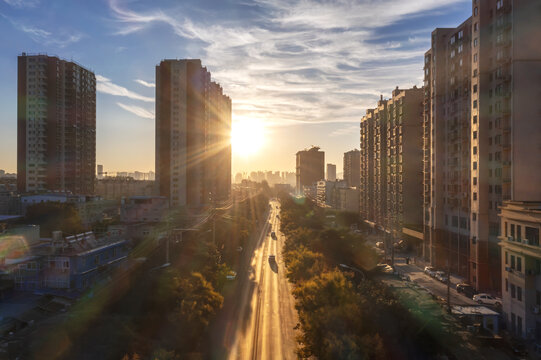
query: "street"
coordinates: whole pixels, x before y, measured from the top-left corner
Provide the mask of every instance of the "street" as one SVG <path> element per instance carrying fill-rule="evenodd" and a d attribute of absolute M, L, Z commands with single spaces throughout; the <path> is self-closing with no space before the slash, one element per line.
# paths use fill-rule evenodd
<path fill-rule="evenodd" d="M 291 286 L 285 276 L 286 272 L 281 254 L 284 239 L 279 230 L 280 226 L 279 217 L 278 201 L 270 201 L 271 207 L 266 223 L 260 235 L 247 272 L 247 276 L 239 276 L 237 281 L 241 282 L 237 288 L 237 299 L 240 309 L 238 316 L 232 319 L 226 332 L 224 342 L 227 349 L 229 359 L 292 359 L 296 358 L 294 351 L 296 347 L 294 327 L 297 323 L 297 315 L 294 306 L 294 299 L 291 294 Z M 276 261 L 269 261 L 269 255 L 275 255 Z M 276 234 L 275 238 L 270 237 L 272 232 Z"/>
<path fill-rule="evenodd" d="M 413 264 L 406 264 L 404 257 L 397 256 L 395 259 L 395 269 L 401 274 L 408 275 L 411 281 L 415 282 L 424 288 L 432 294 L 443 299 L 447 299 L 447 285 L 428 275 L 418 266 Z M 472 299 L 465 296 L 466 295 L 461 294 L 456 291 L 456 284 L 457 282 L 452 275 L 449 295 L 450 293 L 450 300 L 452 305 L 478 305 Z"/>

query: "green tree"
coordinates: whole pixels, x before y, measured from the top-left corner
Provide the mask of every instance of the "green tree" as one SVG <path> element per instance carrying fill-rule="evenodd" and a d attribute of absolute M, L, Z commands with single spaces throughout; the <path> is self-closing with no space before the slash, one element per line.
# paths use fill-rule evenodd
<path fill-rule="evenodd" d="M 306 247 L 301 245 L 298 249 L 285 253 L 285 255 L 287 266 L 287 275 L 289 280 L 295 283 L 308 280 L 317 275 L 321 274 L 325 269 L 324 257 L 321 254 L 310 251 Z"/>
<path fill-rule="evenodd" d="M 212 286 L 200 273 L 195 272 L 186 278 L 175 278 L 176 286 L 176 291 L 177 305 L 174 312 L 176 320 L 185 325 L 185 328 L 190 328 L 192 334 L 200 335 L 208 325 L 210 321 L 221 307 L 223 302 L 223 298 L 220 294 L 216 292 Z"/>

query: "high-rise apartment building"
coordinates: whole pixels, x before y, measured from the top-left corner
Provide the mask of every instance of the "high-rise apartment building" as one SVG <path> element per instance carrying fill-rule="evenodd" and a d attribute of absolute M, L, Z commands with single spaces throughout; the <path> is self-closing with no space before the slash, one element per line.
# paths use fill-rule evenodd
<path fill-rule="evenodd" d="M 541 73 L 541 49 L 538 45 L 539 32 L 533 24 L 541 23 L 539 4 L 531 1 L 487 0 L 472 0 L 472 16 L 458 27 L 451 29 L 436 29 L 432 35 L 432 47 L 425 57 L 425 83 L 428 88 L 425 98 L 425 126 L 431 138 L 425 142 L 425 256 L 438 266 L 449 263 L 452 271 L 466 277 L 477 290 L 499 292 L 501 288 L 501 254 L 499 240 L 501 227 L 499 208 L 505 200 L 522 201 L 540 200 L 539 187 L 541 180 L 541 148 L 532 145 L 541 142 L 541 121 L 538 121 L 541 105 L 536 99 Z M 426 157 L 430 146 L 429 167 Z"/>
<path fill-rule="evenodd" d="M 329 164 L 331 163 L 327 164 L 327 181 L 336 181 L 336 165 L 334 164 Z"/>
<path fill-rule="evenodd" d="M 221 86 L 211 80 L 211 74 L 201 65 L 201 61 L 196 59 L 186 59 L 184 60 L 163 60 L 156 68 L 156 181 L 159 195 L 169 197 L 171 206 L 197 206 L 214 201 L 221 201 L 229 198 L 231 186 L 231 146 L 230 141 L 231 115 L 231 99 L 224 94 Z"/>
<path fill-rule="evenodd" d="M 422 226 L 422 150 L 423 88 L 414 87 L 410 89 L 395 89 L 392 94 L 392 98 L 388 100 L 381 98 L 375 109 L 368 109 L 366 115 L 361 119 L 360 142 L 360 162 L 361 166 L 360 177 L 360 216 L 363 221 L 372 226 L 381 230 L 397 233 L 406 232 L 410 235 L 419 232 Z"/>
<path fill-rule="evenodd" d="M 424 195 L 424 257 L 438 268 L 446 268 L 450 262 L 451 271 L 464 277 L 468 276 L 470 248 L 469 244 L 470 218 L 470 158 L 471 54 L 471 18 L 455 28 L 438 28 L 432 32 L 432 47 L 425 55 L 424 75 L 425 101 L 423 125 Z"/>
<path fill-rule="evenodd" d="M 318 147 L 312 147 L 312 148 L 296 152 L 296 191 L 299 195 L 304 193 L 303 187 L 307 186 L 314 186 L 319 180 L 324 180 L 325 174 L 325 169 L 324 152 Z"/>
<path fill-rule="evenodd" d="M 344 153 L 343 160 L 343 176 L 346 183 L 348 187 L 354 187 L 358 189 L 360 186 L 360 151 L 356 149 L 348 152 Z"/>
<path fill-rule="evenodd" d="M 18 123 L 17 136 L 17 180 L 19 192 L 68 191 L 78 194 L 93 194 L 96 169 L 96 81 L 94 73 L 73 62 L 46 55 L 28 55 L 24 52 L 18 59 L 18 102 L 17 119 Z"/>

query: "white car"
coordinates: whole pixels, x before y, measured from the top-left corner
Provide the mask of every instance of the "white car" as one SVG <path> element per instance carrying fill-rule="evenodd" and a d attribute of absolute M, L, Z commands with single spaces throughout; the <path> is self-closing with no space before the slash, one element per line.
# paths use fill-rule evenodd
<path fill-rule="evenodd" d="M 501 299 L 495 297 L 485 293 L 481 293 L 473 296 L 472 300 L 480 304 L 485 304 L 497 306 L 501 306 L 502 302 Z"/>

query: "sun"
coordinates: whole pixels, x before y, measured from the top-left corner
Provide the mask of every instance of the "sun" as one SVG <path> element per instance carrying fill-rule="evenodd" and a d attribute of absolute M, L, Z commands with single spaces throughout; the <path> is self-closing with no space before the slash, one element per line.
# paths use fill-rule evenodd
<path fill-rule="evenodd" d="M 265 131 L 264 126 L 261 120 L 251 119 L 235 120 L 232 125 L 232 152 L 244 157 L 247 157 L 258 153 L 262 147 L 265 139 Z"/>

